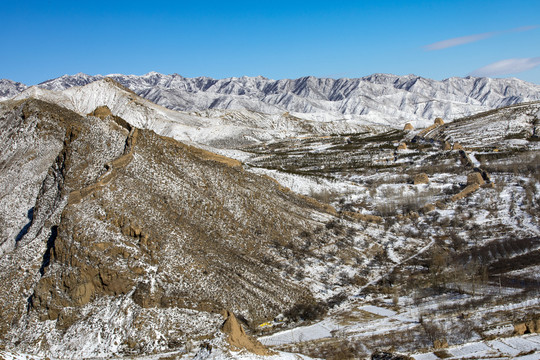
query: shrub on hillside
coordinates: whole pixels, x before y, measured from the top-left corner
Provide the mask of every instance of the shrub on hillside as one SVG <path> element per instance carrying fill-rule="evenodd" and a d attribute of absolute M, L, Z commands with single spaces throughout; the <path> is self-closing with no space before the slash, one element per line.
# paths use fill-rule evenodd
<path fill-rule="evenodd" d="M 323 303 L 312 301 L 314 302 L 299 303 L 295 305 L 285 313 L 285 317 L 292 321 L 306 320 L 311 321 L 321 317 L 325 315 L 328 309 L 327 305 Z"/>

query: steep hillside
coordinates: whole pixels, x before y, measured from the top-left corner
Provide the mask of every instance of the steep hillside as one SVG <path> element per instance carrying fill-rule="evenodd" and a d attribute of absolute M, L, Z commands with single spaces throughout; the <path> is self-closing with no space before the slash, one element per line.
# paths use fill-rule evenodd
<path fill-rule="evenodd" d="M 76 358 L 111 354 L 144 353 L 182 348 L 189 339 L 210 335 L 219 330 L 221 309 L 232 310 L 250 323 L 257 323 L 283 312 L 297 304 L 314 302 L 312 292 L 284 270 L 282 263 L 288 259 L 279 244 L 300 248 L 318 244 L 321 239 L 312 238 L 309 245 L 301 233 L 311 232 L 333 218 L 332 209 L 293 194 L 270 179 L 245 172 L 240 163 L 134 127 L 102 108 L 85 117 L 53 104 L 31 99 L 2 104 L 2 201 L 2 250 L 0 266 L 0 332 L 3 346 L 44 354 Z"/>

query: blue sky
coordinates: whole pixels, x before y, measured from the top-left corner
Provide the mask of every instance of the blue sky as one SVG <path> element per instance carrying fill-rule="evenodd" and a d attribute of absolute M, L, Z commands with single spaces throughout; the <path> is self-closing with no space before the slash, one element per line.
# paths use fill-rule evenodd
<path fill-rule="evenodd" d="M 152 71 L 168 74 L 175 73 L 188 77 L 207 76 L 217 78 L 261 75 L 272 79 L 295 78 L 310 75 L 321 77 L 362 77 L 373 73 L 414 74 L 439 80 L 449 77 L 473 75 L 497 77 L 516 77 L 540 85 L 540 0 L 440 1 L 338 1 L 297 1 L 293 0 L 253 1 L 49 1 L 3 2 L 0 8 L 0 23 L 2 27 L 2 50 L 0 56 L 0 78 L 6 78 L 32 85 L 61 75 L 82 72 L 89 74 L 123 73 L 140 75 Z"/>

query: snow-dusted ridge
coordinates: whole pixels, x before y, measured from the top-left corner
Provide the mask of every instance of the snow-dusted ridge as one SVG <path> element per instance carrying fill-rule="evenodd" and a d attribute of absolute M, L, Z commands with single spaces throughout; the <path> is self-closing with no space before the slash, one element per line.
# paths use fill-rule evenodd
<path fill-rule="evenodd" d="M 366 127 L 360 121 L 344 120 L 331 122 L 298 118 L 288 113 L 268 114 L 241 109 L 237 110 L 228 110 L 212 109 L 204 111 L 187 113 L 168 109 L 143 98 L 108 77 L 80 86 L 75 86 L 62 90 L 49 90 L 34 85 L 11 99 L 18 100 L 34 98 L 58 104 L 82 115 L 88 114 L 98 107 L 105 105 L 109 107 L 113 114 L 124 119 L 134 126 L 141 128 L 154 130 L 158 134 L 171 137 L 183 142 L 216 148 L 232 148 L 237 145 L 277 139 L 309 133 L 345 133 L 356 132 Z"/>
<path fill-rule="evenodd" d="M 21 83 L 5 79 L 0 79 L 0 100 L 7 99 L 12 97 L 23 91 L 27 88 L 27 86 Z"/>
<path fill-rule="evenodd" d="M 40 83 L 37 87 L 58 91 L 77 86 L 82 86 L 107 77 L 111 78 L 147 99 L 170 109 L 184 111 L 200 111 L 208 109 L 247 110 L 270 114 L 280 114 L 288 112 L 301 117 L 317 120 L 355 119 L 360 121 L 398 126 L 411 121 L 416 127 L 428 125 L 437 116 L 450 120 L 475 113 L 522 102 L 540 100 L 540 86 L 514 78 L 504 79 L 478 78 L 472 77 L 460 78 L 454 77 L 439 81 L 412 75 L 400 76 L 388 74 L 375 74 L 361 78 L 351 79 L 346 78 L 338 79 L 307 77 L 296 79 L 273 80 L 263 77 L 235 77 L 218 80 L 206 77 L 186 78 L 178 74 L 164 75 L 154 71 L 141 76 L 116 74 L 90 76 L 82 73 L 67 75 Z M 2 98 L 8 98 L 10 93 Z"/>

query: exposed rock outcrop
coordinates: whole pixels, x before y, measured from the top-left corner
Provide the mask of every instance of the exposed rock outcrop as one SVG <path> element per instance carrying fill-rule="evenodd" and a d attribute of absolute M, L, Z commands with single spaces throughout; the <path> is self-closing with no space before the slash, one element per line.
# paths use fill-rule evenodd
<path fill-rule="evenodd" d="M 525 323 L 519 323 L 514 325 L 514 334 L 518 335 L 522 335 L 526 333 L 527 329 L 527 327 Z"/>
<path fill-rule="evenodd" d="M 485 182 L 480 172 L 474 172 L 467 175 L 467 185 L 471 185 L 475 184 L 480 185 L 480 186 L 485 184 Z"/>
<path fill-rule="evenodd" d="M 442 118 L 438 117 L 436 119 L 435 117 L 434 124 L 434 125 L 439 126 L 444 125 L 444 122 Z"/>
<path fill-rule="evenodd" d="M 514 324 L 514 333 L 517 335 L 529 334 L 536 333 L 540 333 L 540 317 L 537 315 L 523 322 Z"/>
<path fill-rule="evenodd" d="M 102 120 L 106 118 L 107 116 L 111 116 L 113 115 L 111 111 L 108 106 L 104 105 L 97 107 L 95 110 L 88 114 L 88 116 L 93 116 L 101 118 Z"/>
<path fill-rule="evenodd" d="M 476 184 L 472 184 L 467 186 L 462 190 L 462 191 L 455 195 L 451 197 L 451 201 L 457 201 L 466 197 L 470 195 L 476 191 L 480 188 L 480 185 Z"/>
<path fill-rule="evenodd" d="M 229 343 L 231 350 L 237 351 L 242 350 L 246 350 L 257 355 L 270 355 L 274 354 L 253 337 L 247 335 L 233 313 L 227 310 L 226 315 L 226 319 L 221 329 L 221 331 L 227 335 L 227 342 Z"/>
<path fill-rule="evenodd" d="M 448 343 L 446 339 L 435 339 L 433 343 L 433 348 L 436 349 L 441 349 L 448 348 Z"/>
<path fill-rule="evenodd" d="M 419 173 L 421 174 L 416 174 L 413 178 L 413 184 L 416 185 L 421 184 L 425 184 L 429 183 L 429 179 L 428 175 L 424 173 Z"/>
<path fill-rule="evenodd" d="M 397 146 L 396 150 L 399 151 L 407 150 L 407 147 L 406 143 L 401 143 Z"/>

